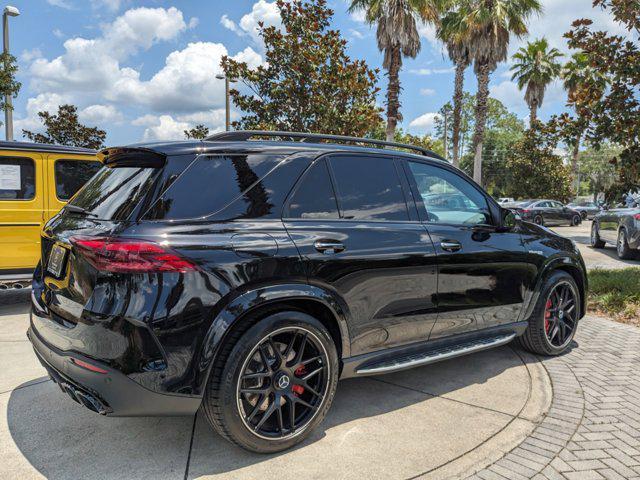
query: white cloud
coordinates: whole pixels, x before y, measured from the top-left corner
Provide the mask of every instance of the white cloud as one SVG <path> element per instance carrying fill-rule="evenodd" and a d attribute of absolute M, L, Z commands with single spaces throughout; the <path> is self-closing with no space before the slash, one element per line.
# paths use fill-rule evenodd
<path fill-rule="evenodd" d="M 364 38 L 364 34 L 361 32 L 355 29 L 349 29 L 350 36 L 353 38 L 360 39 Z"/>
<path fill-rule="evenodd" d="M 423 96 L 431 96 L 436 94 L 436 92 L 434 89 L 428 88 L 422 88 L 419 93 Z"/>
<path fill-rule="evenodd" d="M 175 120 L 169 115 L 162 115 L 158 117 L 151 115 L 147 115 L 133 121 L 132 124 L 138 126 L 146 126 L 143 136 L 143 141 L 162 140 L 175 140 L 184 139 L 184 131 L 190 128 L 188 123 Z"/>
<path fill-rule="evenodd" d="M 510 110 L 518 114 L 524 119 L 529 111 L 524 98 L 524 91 L 519 90 L 517 84 L 510 80 L 505 80 L 497 84 L 490 86 L 490 96 L 500 101 Z M 544 114 L 557 109 L 552 107 L 562 107 L 566 101 L 566 94 L 561 81 L 557 80 L 549 85 L 546 90 L 540 114 Z"/>
<path fill-rule="evenodd" d="M 65 34 L 59 29 L 57 28 L 52 31 L 52 32 L 55 37 L 60 39 L 64 38 Z"/>
<path fill-rule="evenodd" d="M 58 94 L 41 93 L 35 97 L 27 99 L 26 115 L 22 116 L 15 115 L 14 124 L 16 137 L 22 136 L 22 129 L 33 131 L 41 131 L 43 126 L 40 119 L 37 114 L 42 111 L 46 111 L 52 113 L 56 113 L 59 106 L 69 102 L 69 98 Z"/>
<path fill-rule="evenodd" d="M 25 50 L 20 54 L 19 58 L 21 62 L 29 63 L 35 59 L 40 58 L 42 57 L 42 53 L 40 49 L 36 48 L 34 48 L 29 50 Z"/>
<path fill-rule="evenodd" d="M 189 43 L 185 49 L 173 52 L 166 57 L 165 66 L 148 81 L 141 80 L 138 72 L 131 69 L 123 69 L 121 77 L 116 81 L 107 96 L 111 100 L 124 103 L 139 103 L 148 106 L 157 111 L 189 112 L 212 108 L 222 104 L 224 96 L 224 84 L 214 76 L 222 71 L 220 65 L 221 58 L 228 53 L 224 45 L 210 42 Z M 250 66 L 254 67 L 262 62 L 262 58 L 252 48 L 248 47 L 233 58 L 240 61 L 246 61 Z"/>
<path fill-rule="evenodd" d="M 275 2 L 268 2 L 265 0 L 259 0 L 253 4 L 251 12 L 244 15 L 238 23 L 229 18 L 227 15 L 223 15 L 219 22 L 226 28 L 241 36 L 248 36 L 254 41 L 255 45 L 262 46 L 262 40 L 259 35 L 259 23 L 262 22 L 265 27 L 273 26 L 280 27 L 281 23 L 280 13 Z"/>
<path fill-rule="evenodd" d="M 409 123 L 409 127 L 423 131 L 427 133 L 431 132 L 434 128 L 436 119 L 440 118 L 439 114 L 435 112 L 428 112 L 416 118 Z"/>
<path fill-rule="evenodd" d="M 199 24 L 199 18 L 197 17 L 193 17 L 189 20 L 188 27 L 189 29 L 193 29 L 197 27 Z"/>
<path fill-rule="evenodd" d="M 91 4 L 94 9 L 106 9 L 113 13 L 119 11 L 121 7 L 124 3 L 124 0 L 91 0 Z"/>
<path fill-rule="evenodd" d="M 72 7 L 71 3 L 69 1 L 65 0 L 46 0 L 48 4 L 62 8 L 67 9 L 71 9 Z"/>
<path fill-rule="evenodd" d="M 412 69 L 408 72 L 416 75 L 427 76 L 435 74 L 443 74 L 450 73 L 455 71 L 455 67 L 449 67 L 445 68 L 426 68 Z"/>
<path fill-rule="evenodd" d="M 365 10 L 361 9 L 355 11 L 350 13 L 350 16 L 353 21 L 357 23 L 366 23 L 366 14 Z"/>
<path fill-rule="evenodd" d="M 106 123 L 118 123 L 122 122 L 123 118 L 122 114 L 112 105 L 93 104 L 83 109 L 78 113 L 79 119 L 82 123 L 99 126 L 100 128 L 104 128 Z"/>

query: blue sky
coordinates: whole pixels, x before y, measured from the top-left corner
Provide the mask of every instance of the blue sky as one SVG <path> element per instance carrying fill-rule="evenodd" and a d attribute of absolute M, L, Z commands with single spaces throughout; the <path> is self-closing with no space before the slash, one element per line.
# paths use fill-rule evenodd
<path fill-rule="evenodd" d="M 277 25 L 278 15 L 272 0 L 199 1 L 127 0 L 26 0 L 12 2 L 22 12 L 19 17 L 10 19 L 11 50 L 18 60 L 23 87 L 14 105 L 15 138 L 22 139 L 21 129 L 39 130 L 37 112 L 43 110 L 55 111 L 61 103 L 74 103 L 79 107 L 81 121 L 106 129 L 108 145 L 132 143 L 145 140 L 182 138 L 182 130 L 202 122 L 215 131 L 224 127 L 224 99 L 223 82 L 215 79 L 221 56 L 227 54 L 255 65 L 262 61 L 263 48 L 255 30 L 258 20 Z M 421 26 L 422 50 L 417 58 L 406 60 L 401 74 L 403 127 L 416 134 L 431 133 L 435 112 L 451 97 L 453 88 L 453 69 L 441 45 L 434 39 L 433 27 Z M 623 33 L 606 12 L 591 9 L 591 0 L 543 0 L 544 13 L 530 22 L 530 38 L 547 37 L 552 45 L 567 53 L 566 43 L 562 36 L 575 18 L 590 17 L 600 29 Z M 347 0 L 329 0 L 329 6 L 335 11 L 334 26 L 340 29 L 348 42 L 349 53 L 354 57 L 366 59 L 371 67 L 381 67 L 381 56 L 376 47 L 375 30 L 364 23 L 361 15 L 349 15 Z M 492 76 L 491 93 L 524 119 L 527 113 L 522 94 L 510 80 L 509 65 L 503 63 Z M 565 109 L 566 94 L 557 82 L 549 88 L 540 114 L 544 118 Z M 468 90 L 475 91 L 475 78 L 469 68 L 465 85 Z M 386 79 L 381 71 L 379 104 L 383 104 Z M 512 39 L 512 53 L 526 40 Z"/>

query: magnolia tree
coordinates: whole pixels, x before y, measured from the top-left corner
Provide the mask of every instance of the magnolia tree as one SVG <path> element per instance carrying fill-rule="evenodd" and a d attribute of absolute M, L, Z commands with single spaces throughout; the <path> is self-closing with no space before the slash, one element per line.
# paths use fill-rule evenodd
<path fill-rule="evenodd" d="M 337 31 L 329 28 L 333 12 L 327 8 L 325 0 L 277 0 L 281 18 L 282 27 L 259 25 L 259 33 L 265 45 L 265 63 L 255 68 L 223 56 L 222 66 L 226 76 L 239 82 L 246 88 L 232 89 L 230 93 L 235 106 L 242 110 L 244 116 L 233 124 L 235 128 L 311 132 L 359 136 L 363 136 L 377 126 L 381 120 L 381 109 L 376 106 L 377 82 L 378 72 L 369 68 L 364 61 L 351 59 L 346 52 L 346 42 Z"/>

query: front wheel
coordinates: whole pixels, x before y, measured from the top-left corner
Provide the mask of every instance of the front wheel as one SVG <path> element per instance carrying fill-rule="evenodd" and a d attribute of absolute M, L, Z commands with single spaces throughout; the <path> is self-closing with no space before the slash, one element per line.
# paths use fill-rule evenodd
<path fill-rule="evenodd" d="M 328 331 L 317 319 L 299 311 L 287 311 L 272 314 L 260 320 L 237 340 L 218 376 L 214 370 L 208 385 L 203 405 L 207 418 L 216 431 L 226 439 L 250 451 L 261 453 L 268 453 L 282 451 L 302 441 L 324 418 L 332 403 L 338 381 L 338 358 L 336 348 Z"/>
<path fill-rule="evenodd" d="M 634 258 L 635 253 L 629 246 L 626 234 L 626 230 L 624 228 L 620 228 L 618 235 L 617 244 L 617 249 L 616 247 L 618 257 L 625 260 Z"/>
<path fill-rule="evenodd" d="M 572 276 L 566 272 L 558 270 L 552 273 L 545 281 L 533 312 L 528 320 L 529 324 L 524 334 L 518 338 L 519 344 L 528 351 L 538 354 L 552 356 L 558 355 L 567 350 L 575 334 L 580 316 L 581 300 L 579 290 Z"/>

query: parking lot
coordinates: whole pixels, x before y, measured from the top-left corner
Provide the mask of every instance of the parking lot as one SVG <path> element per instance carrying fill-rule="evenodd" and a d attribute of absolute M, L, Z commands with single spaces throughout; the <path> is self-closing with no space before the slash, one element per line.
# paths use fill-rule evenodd
<path fill-rule="evenodd" d="M 170 418 L 104 418 L 72 402 L 45 375 L 26 338 L 29 290 L 4 292 L 0 296 L 0 416 L 0 477 L 5 478 L 275 478 L 461 478 L 475 474 L 480 478 L 530 478 L 543 471 L 549 479 L 556 474 L 571 478 L 629 478 L 640 473 L 640 409 L 636 400 L 640 387 L 637 371 L 640 331 L 596 317 L 584 319 L 572 351 L 560 358 L 542 360 L 510 346 L 404 372 L 342 382 L 328 418 L 314 434 L 298 448 L 276 455 L 253 455 L 227 443 L 211 431 L 203 416 Z M 621 262 L 612 247 L 598 252 L 588 247 L 590 221 L 578 227 L 556 227 L 556 231 L 577 241 L 590 268 L 618 268 L 638 262 Z"/>

